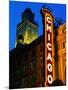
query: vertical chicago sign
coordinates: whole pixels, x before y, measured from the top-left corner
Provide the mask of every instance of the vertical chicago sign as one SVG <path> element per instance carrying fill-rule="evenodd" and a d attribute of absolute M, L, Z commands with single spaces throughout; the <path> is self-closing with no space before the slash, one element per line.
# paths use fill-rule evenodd
<path fill-rule="evenodd" d="M 52 54 L 52 50 L 53 46 L 52 48 L 53 44 L 53 22 L 54 18 L 51 13 L 48 9 L 42 9 L 41 11 L 43 19 L 43 26 L 44 40 L 44 59 L 45 67 L 44 65 L 45 69 L 45 86 L 50 86 L 48 85 L 52 84 L 53 78 L 53 65 Z"/>

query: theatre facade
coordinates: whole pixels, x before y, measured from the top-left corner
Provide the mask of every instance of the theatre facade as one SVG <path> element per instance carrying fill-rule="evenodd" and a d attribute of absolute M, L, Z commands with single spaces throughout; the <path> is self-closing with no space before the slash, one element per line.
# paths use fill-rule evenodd
<path fill-rule="evenodd" d="M 47 8 L 43 8 L 42 7 L 41 12 L 43 27 L 43 35 L 39 37 L 37 37 L 37 31 L 33 32 L 34 36 L 33 40 L 32 41 L 32 37 L 29 36 L 29 40 L 28 41 L 26 37 L 31 34 L 28 34 L 30 32 L 30 28 L 28 28 L 27 35 L 25 32 L 24 35 L 22 31 L 22 33 L 17 35 L 17 42 L 16 40 L 17 45 L 16 48 L 11 51 L 10 52 L 10 79 L 10 88 L 22 88 L 39 87 L 44 87 L 53 85 L 54 86 L 58 84 L 56 84 L 58 80 L 60 82 L 61 80 L 61 84 L 58 85 L 66 85 L 66 23 L 63 24 L 58 27 L 55 26 L 53 22 L 54 22 L 54 18 L 55 18 L 50 11 L 51 10 L 45 9 Z M 37 24 L 33 23 L 32 20 L 29 20 L 25 21 L 32 29 L 33 30 L 38 28 Z M 17 28 L 18 28 L 22 25 L 19 24 Z M 22 24 L 25 25 L 27 25 L 26 24 Z M 22 42 L 26 41 L 25 42 L 25 43 Z M 55 82 L 54 85 L 53 82 L 54 82 Z M 23 38 L 25 37 L 26 39 Z M 24 25 L 23 27 L 25 27 Z M 26 42 L 27 40 L 27 44 Z"/>

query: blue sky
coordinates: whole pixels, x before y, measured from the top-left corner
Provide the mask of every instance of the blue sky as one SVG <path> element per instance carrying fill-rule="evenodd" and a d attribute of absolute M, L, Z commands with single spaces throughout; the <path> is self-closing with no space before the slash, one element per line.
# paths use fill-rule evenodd
<path fill-rule="evenodd" d="M 15 45 L 16 37 L 17 25 L 21 20 L 21 15 L 23 11 L 27 8 L 30 8 L 35 15 L 35 22 L 37 22 L 39 26 L 38 31 L 38 36 L 42 35 L 43 33 L 42 18 L 40 12 L 41 8 L 45 5 L 46 5 L 51 8 L 53 13 L 54 17 L 58 17 L 64 19 L 62 20 L 66 20 L 66 5 L 64 4 L 55 4 L 41 3 L 36 3 L 30 2 L 26 3 L 28 2 L 16 1 L 10 1 L 9 4 L 9 50 L 12 50 L 13 49 Z"/>

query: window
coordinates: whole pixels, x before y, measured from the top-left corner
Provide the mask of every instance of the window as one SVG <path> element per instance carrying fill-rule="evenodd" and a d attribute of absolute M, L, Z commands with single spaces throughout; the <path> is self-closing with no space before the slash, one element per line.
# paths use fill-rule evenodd
<path fill-rule="evenodd" d="M 41 44 L 40 46 L 40 52 L 44 51 L 43 50 L 43 48 Z"/>
<path fill-rule="evenodd" d="M 41 56 L 40 59 L 41 64 L 43 64 L 43 56 Z"/>
<path fill-rule="evenodd" d="M 41 43 L 40 48 L 40 60 L 42 58 L 43 54 L 43 47 Z"/>
<path fill-rule="evenodd" d="M 63 46 L 61 47 L 65 48 L 65 42 L 63 42 Z"/>
<path fill-rule="evenodd" d="M 63 73 L 65 82 L 66 84 L 66 53 L 64 53 L 63 55 L 62 53 L 62 57 L 63 65 L 62 63 L 63 67 Z"/>
<path fill-rule="evenodd" d="M 25 84 L 25 82 L 23 78 L 22 81 L 23 87 Z"/>
<path fill-rule="evenodd" d="M 41 82 L 39 85 L 39 87 L 42 87 L 43 86 Z"/>
<path fill-rule="evenodd" d="M 25 64 L 23 67 L 23 71 L 25 74 Z"/>
<path fill-rule="evenodd" d="M 43 56 L 40 56 L 40 60 L 43 60 Z"/>
<path fill-rule="evenodd" d="M 62 31 L 62 33 L 65 33 L 65 29 L 67 28 L 63 28 Z"/>
<path fill-rule="evenodd" d="M 34 61 L 30 63 L 30 65 L 33 71 L 37 70 L 36 69 L 36 62 Z"/>
<path fill-rule="evenodd" d="M 32 51 L 32 56 L 33 58 L 36 54 L 36 52 L 35 47 Z"/>
<path fill-rule="evenodd" d="M 42 78 L 44 75 L 44 70 L 42 68 L 41 73 Z"/>
<path fill-rule="evenodd" d="M 36 80 L 36 76 L 34 72 L 32 76 L 32 81 L 35 81 Z"/>
<path fill-rule="evenodd" d="M 36 75 L 37 74 L 33 73 L 31 81 L 33 87 L 34 85 L 35 87 L 36 76 Z"/>

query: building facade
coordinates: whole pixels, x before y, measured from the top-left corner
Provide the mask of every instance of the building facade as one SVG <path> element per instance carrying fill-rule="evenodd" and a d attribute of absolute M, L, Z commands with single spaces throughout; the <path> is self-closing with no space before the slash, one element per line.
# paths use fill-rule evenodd
<path fill-rule="evenodd" d="M 66 83 L 66 24 L 64 22 L 64 24 L 59 26 L 57 30 L 57 35 L 56 39 L 57 43 L 57 48 L 58 52 L 57 50 L 58 59 L 57 57 L 58 61 L 57 59 L 58 69 L 58 79 L 62 80 L 65 85 Z M 56 64 L 56 63 L 55 62 L 55 64 Z M 56 73 L 57 73 L 57 72 L 56 71 Z"/>
<path fill-rule="evenodd" d="M 38 87 L 43 87 L 45 86 L 46 78 L 45 80 L 46 76 L 46 67 L 47 67 L 45 62 L 46 58 L 45 60 L 45 54 L 44 50 L 46 50 L 46 48 L 44 44 L 45 40 L 44 42 L 45 38 L 44 40 L 45 36 L 45 32 L 43 35 L 34 40 L 30 42 L 32 43 L 28 44 L 27 42 L 27 38 L 26 41 L 22 43 L 22 39 L 23 40 L 21 36 L 17 39 L 17 45 L 15 49 L 10 52 L 10 88 L 23 88 Z M 53 30 L 52 35 L 53 33 L 52 39 L 53 43 L 52 44 L 52 57 L 53 63 L 52 61 L 53 77 L 53 81 L 57 80 L 57 79 L 62 81 L 64 86 L 66 83 L 66 44 L 65 46 L 66 40 L 66 24 L 63 24 L 56 28 L 53 28 Z M 27 35 L 30 37 L 32 37 L 29 34 Z M 22 26 L 21 28 L 20 32 L 22 30 Z M 23 36 L 25 40 L 25 38 L 27 37 Z M 21 23 L 19 26 L 22 25 Z M 28 24 L 25 25 L 28 26 Z M 48 12 L 50 13 L 49 10 Z M 19 35 L 18 33 L 18 35 L 17 38 Z M 43 25 L 45 25 L 44 23 Z M 25 21 L 26 23 L 26 20 Z"/>
<path fill-rule="evenodd" d="M 35 87 L 39 87 L 44 86 L 44 64 L 43 60 L 44 62 L 43 57 L 44 59 L 43 53 L 44 55 L 43 50 L 43 36 L 40 36 L 39 38 L 35 40 L 31 43 L 28 45 L 27 44 L 23 45 L 19 43 L 17 46 L 14 50 L 10 52 L 10 64 L 11 62 L 10 69 L 10 88 L 24 88 Z"/>

